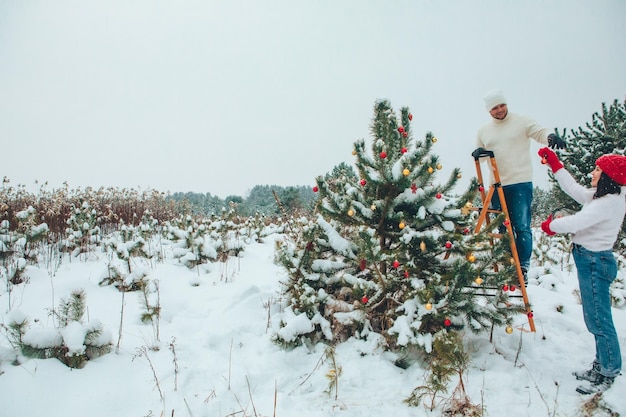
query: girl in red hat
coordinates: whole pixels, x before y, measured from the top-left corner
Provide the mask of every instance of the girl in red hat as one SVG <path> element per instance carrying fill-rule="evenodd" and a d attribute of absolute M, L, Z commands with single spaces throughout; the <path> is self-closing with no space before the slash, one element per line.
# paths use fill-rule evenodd
<path fill-rule="evenodd" d="M 570 233 L 573 244 L 572 254 L 576 265 L 585 324 L 589 332 L 594 335 L 596 350 L 595 356 L 591 369 L 572 373 L 577 379 L 585 382 L 577 388 L 578 393 L 587 394 L 602 392 L 609 388 L 620 373 L 622 363 L 619 342 L 612 317 L 611 308 L 610 286 L 617 275 L 617 263 L 612 251 L 622 224 L 626 210 L 626 201 L 622 193 L 622 186 L 626 185 L 626 156 L 610 154 L 604 155 L 597 159 L 595 168 L 592 172 L 591 188 L 587 188 L 577 183 L 552 150 L 546 147 L 539 150 L 542 161 L 550 166 L 562 190 L 582 205 L 582 209 L 573 215 L 554 219 L 550 216 L 541 225 L 543 231 L 549 235 L 557 233 Z"/>

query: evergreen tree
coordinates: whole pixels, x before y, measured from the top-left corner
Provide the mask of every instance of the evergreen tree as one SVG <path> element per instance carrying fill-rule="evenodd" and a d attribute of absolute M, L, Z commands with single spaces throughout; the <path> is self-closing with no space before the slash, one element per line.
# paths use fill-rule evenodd
<path fill-rule="evenodd" d="M 472 223 L 475 218 L 471 205 L 477 189 L 476 180 L 462 196 L 451 194 L 461 174 L 456 168 L 444 184 L 435 184 L 436 175 L 441 166 L 438 156 L 430 152 L 437 139 L 429 132 L 422 141 L 414 139 L 411 125 L 412 115 L 407 108 L 402 108 L 398 119 L 389 102 L 382 99 L 375 104 L 371 130 L 373 140 L 369 152 L 363 139 L 354 144 L 357 172 L 347 165 L 337 167 L 331 174 L 318 177 L 315 189 L 319 194 L 316 220 L 301 221 L 299 231 L 279 249 L 278 258 L 288 271 L 289 278 L 284 289 L 286 303 L 280 329 L 276 336 L 277 342 L 287 345 L 325 340 L 334 342 L 375 333 L 384 336 L 386 347 L 421 346 L 430 352 L 434 335 L 440 332 L 459 330 L 467 326 L 476 332 L 510 322 L 510 314 L 522 309 L 510 306 L 507 293 L 500 288 L 515 275 L 507 239 L 502 239 L 492 246 L 486 231 L 472 234 Z M 481 296 L 489 289 L 494 290 L 487 296 Z"/>
<path fill-rule="evenodd" d="M 277 213 L 278 209 L 276 201 L 272 191 L 278 189 L 278 186 L 262 185 L 258 185 L 251 189 L 249 194 L 245 201 L 246 211 L 248 215 L 253 215 L 256 213 L 260 213 L 266 215 L 273 215 Z"/>
<path fill-rule="evenodd" d="M 540 227 L 540 223 L 544 221 L 551 213 L 555 209 L 554 200 L 554 190 L 546 190 L 535 186 L 533 189 L 533 199 L 531 207 L 531 211 L 533 214 L 532 222 L 534 227 Z"/>
<path fill-rule="evenodd" d="M 565 129 L 563 136 L 567 142 L 567 149 L 561 152 L 560 157 L 565 167 L 579 183 L 590 187 L 591 178 L 588 174 L 595 168 L 595 162 L 601 155 L 611 153 L 624 155 L 626 148 L 626 99 L 621 103 L 616 100 L 609 106 L 602 102 L 602 111 L 592 114 L 592 121 L 568 134 Z M 553 210 L 562 208 L 572 211 L 580 211 L 580 205 L 564 193 L 556 183 L 554 176 L 550 173 L 554 197 Z M 624 241 L 626 237 L 626 222 L 622 227 L 618 243 L 618 249 L 623 253 L 626 248 Z"/>

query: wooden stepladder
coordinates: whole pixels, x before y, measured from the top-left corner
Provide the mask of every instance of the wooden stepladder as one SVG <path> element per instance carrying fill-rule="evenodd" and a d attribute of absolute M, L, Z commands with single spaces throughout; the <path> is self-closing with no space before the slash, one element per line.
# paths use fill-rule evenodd
<path fill-rule="evenodd" d="M 490 222 L 489 213 L 497 215 L 503 213 L 505 218 L 503 224 L 506 228 L 510 239 L 510 246 L 515 265 L 523 300 L 531 332 L 536 332 L 535 328 L 533 316 L 524 281 L 524 276 L 522 271 L 515 241 L 515 238 L 506 203 L 495 158 L 493 151 L 486 150 L 480 147 L 472 153 L 474 157 L 482 204 L 474 233 L 478 234 L 483 226 L 488 226 Z M 484 157 L 489 157 L 488 164 L 492 171 L 493 181 L 488 192 L 485 192 L 480 159 Z M 489 208 L 494 193 L 497 193 L 500 202 L 501 210 L 496 210 Z"/>

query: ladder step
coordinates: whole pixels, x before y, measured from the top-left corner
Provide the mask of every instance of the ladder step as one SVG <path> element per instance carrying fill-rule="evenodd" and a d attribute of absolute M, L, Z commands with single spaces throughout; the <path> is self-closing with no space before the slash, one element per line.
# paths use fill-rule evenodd
<path fill-rule="evenodd" d="M 468 292 L 473 292 L 474 295 L 492 297 L 498 295 L 498 292 L 503 292 L 507 293 L 510 298 L 523 298 L 522 292 L 517 289 L 514 291 L 505 291 L 501 288 L 495 287 L 480 287 L 470 286 L 465 288 Z M 482 292 L 476 292 L 480 290 Z"/>

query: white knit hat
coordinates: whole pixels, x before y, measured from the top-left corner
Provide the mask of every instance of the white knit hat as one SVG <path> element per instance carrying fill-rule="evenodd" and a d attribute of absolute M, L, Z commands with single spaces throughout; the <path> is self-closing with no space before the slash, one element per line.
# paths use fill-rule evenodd
<path fill-rule="evenodd" d="M 485 106 L 486 110 L 490 111 L 494 107 L 500 104 L 506 104 L 507 102 L 502 91 L 497 89 L 495 89 L 488 92 L 484 97 Z"/>

